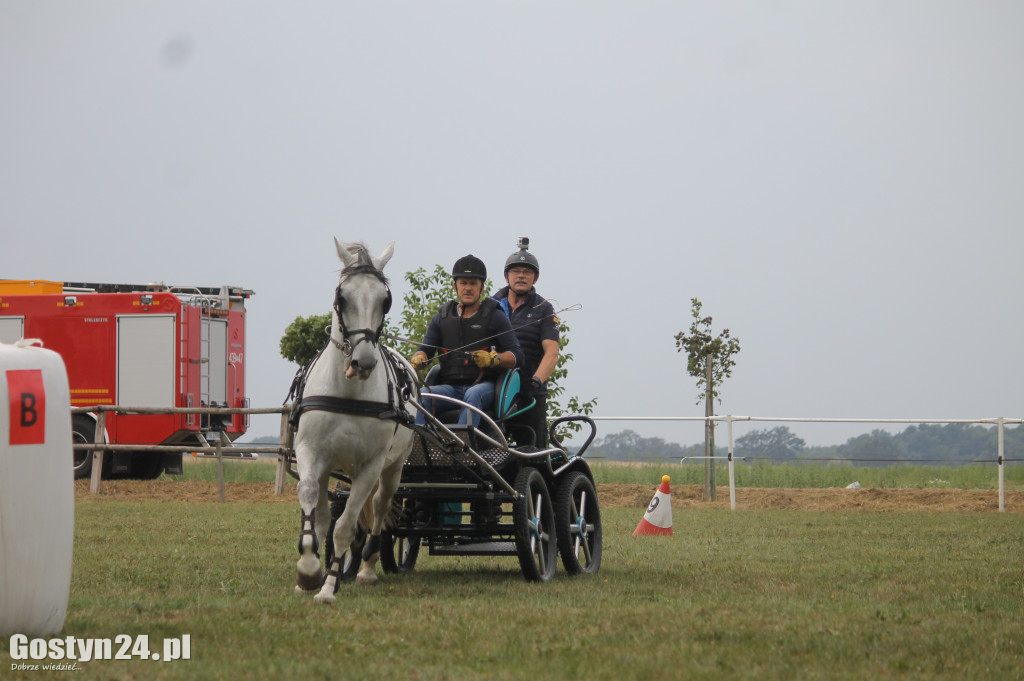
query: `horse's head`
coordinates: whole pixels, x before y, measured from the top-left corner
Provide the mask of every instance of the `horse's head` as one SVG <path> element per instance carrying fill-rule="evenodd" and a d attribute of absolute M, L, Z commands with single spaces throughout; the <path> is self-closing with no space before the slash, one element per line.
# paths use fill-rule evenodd
<path fill-rule="evenodd" d="M 393 254 L 394 242 L 389 243 L 380 256 L 374 257 L 370 255 L 363 244 L 351 244 L 339 242 L 335 239 L 338 255 L 344 266 L 341 273 L 335 297 L 332 341 L 337 334 L 341 340 L 334 342 L 347 357 L 345 377 L 365 380 L 371 375 L 378 361 L 377 344 L 383 328 L 384 318 L 391 306 L 391 293 L 382 270 Z"/>

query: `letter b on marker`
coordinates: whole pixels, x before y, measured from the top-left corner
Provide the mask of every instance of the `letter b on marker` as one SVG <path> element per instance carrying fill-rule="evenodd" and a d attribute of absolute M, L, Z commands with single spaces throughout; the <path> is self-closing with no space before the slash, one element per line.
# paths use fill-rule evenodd
<path fill-rule="evenodd" d="M 42 371 L 37 369 L 9 370 L 6 373 L 10 409 L 9 416 L 9 445 L 41 444 L 45 442 L 45 389 Z"/>

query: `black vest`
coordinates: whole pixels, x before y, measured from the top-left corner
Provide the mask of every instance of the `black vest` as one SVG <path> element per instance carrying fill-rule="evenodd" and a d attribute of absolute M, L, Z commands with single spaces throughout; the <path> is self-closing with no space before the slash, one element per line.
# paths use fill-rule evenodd
<path fill-rule="evenodd" d="M 493 333 L 489 330 L 491 317 L 497 307 L 497 302 L 490 297 L 482 301 L 476 314 L 469 318 L 459 317 L 457 301 L 451 301 L 442 308 L 440 315 L 441 344 L 444 348 L 461 350 L 454 353 L 448 352 L 440 356 L 441 367 L 439 383 L 449 385 L 462 385 L 473 384 L 480 375 L 480 370 L 468 354 L 478 350 L 489 350 L 494 343 Z M 485 369 L 482 380 L 494 380 L 498 374 L 497 369 Z"/>

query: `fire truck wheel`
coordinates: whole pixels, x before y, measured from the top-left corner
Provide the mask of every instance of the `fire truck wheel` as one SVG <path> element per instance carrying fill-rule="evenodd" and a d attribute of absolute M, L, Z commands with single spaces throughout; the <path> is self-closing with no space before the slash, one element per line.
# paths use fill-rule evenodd
<path fill-rule="evenodd" d="M 95 421 L 84 415 L 74 415 L 72 429 L 72 441 L 77 444 L 94 442 L 95 434 Z M 75 479 L 87 477 L 91 474 L 92 460 L 92 451 L 73 449 L 73 470 Z"/>

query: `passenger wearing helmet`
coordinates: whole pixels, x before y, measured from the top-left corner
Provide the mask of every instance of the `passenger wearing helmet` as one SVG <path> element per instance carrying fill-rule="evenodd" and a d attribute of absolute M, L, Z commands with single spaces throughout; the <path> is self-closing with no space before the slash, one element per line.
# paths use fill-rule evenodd
<path fill-rule="evenodd" d="M 467 255 L 457 261 L 452 271 L 456 299 L 445 304 L 431 320 L 422 343 L 410 359 L 416 370 L 425 367 L 436 351 L 440 350 L 440 377 L 437 385 L 424 387 L 421 393 L 421 404 L 435 412 L 434 400 L 429 398 L 429 393 L 453 397 L 485 411 L 492 406 L 496 379 L 501 368 L 513 368 L 522 364 L 524 357 L 508 318 L 498 310 L 498 303 L 493 298 L 481 298 L 486 275 L 484 262 L 472 255 Z M 478 425 L 480 420 L 477 414 L 464 409 L 459 423 Z M 417 414 L 417 423 L 424 423 L 423 414 Z M 444 401 L 439 401 L 439 409 L 444 409 Z"/>
<path fill-rule="evenodd" d="M 529 238 L 521 237 L 518 243 L 520 249 L 506 260 L 504 274 L 507 285 L 496 293 L 494 298 L 510 320 L 525 356 L 521 371 L 524 392 L 529 391 L 536 401 L 535 407 L 515 418 L 512 422 L 533 430 L 533 444 L 540 448 L 547 448 L 547 432 L 546 409 L 547 383 L 557 365 L 559 352 L 559 336 L 558 321 L 552 305 L 537 292 L 534 286 L 540 274 L 539 261 L 529 250 Z M 522 440 L 520 429 L 512 428 L 519 445 L 531 444 Z"/>

